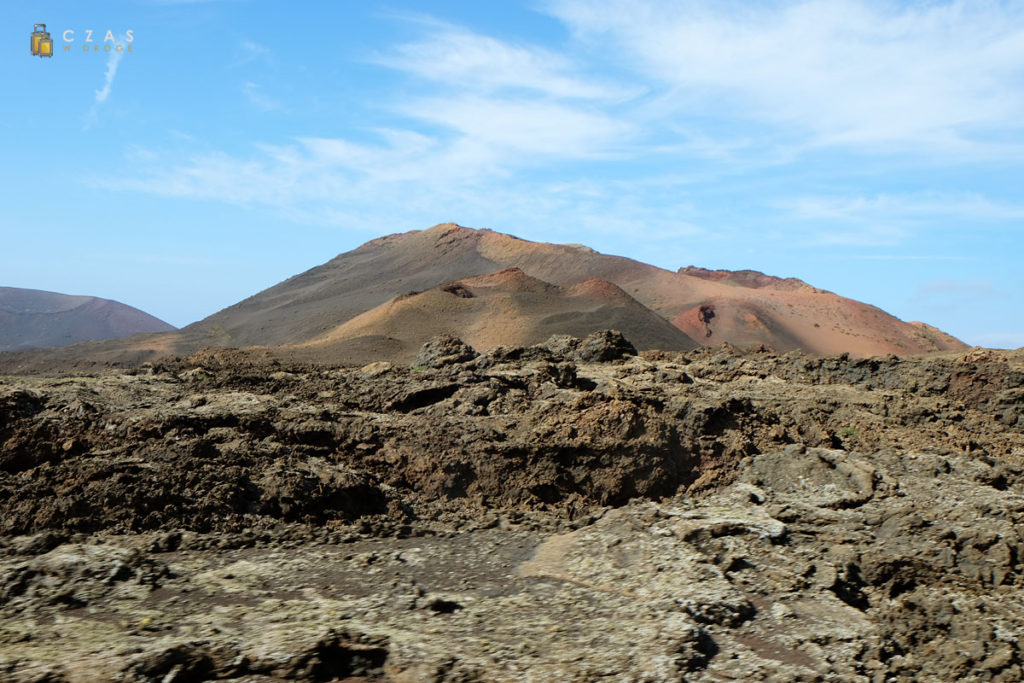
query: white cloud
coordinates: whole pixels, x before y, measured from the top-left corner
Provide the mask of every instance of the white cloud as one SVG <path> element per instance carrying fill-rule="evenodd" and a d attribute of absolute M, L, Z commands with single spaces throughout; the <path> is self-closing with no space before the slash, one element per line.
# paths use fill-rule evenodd
<path fill-rule="evenodd" d="M 154 162 L 159 160 L 159 154 L 152 149 L 141 145 L 133 144 L 127 144 L 123 153 L 125 160 L 132 162 Z"/>
<path fill-rule="evenodd" d="M 805 242 L 813 246 L 844 247 L 880 247 L 893 246 L 903 243 L 907 239 L 909 232 L 905 227 L 889 222 L 884 223 L 852 225 L 847 227 L 830 226 L 826 227 L 814 227 L 806 237 Z"/>
<path fill-rule="evenodd" d="M 379 234 L 422 227 L 447 220 L 523 234 L 527 228 L 537 230 L 536 237 L 601 246 L 603 239 L 609 244 L 630 233 L 635 248 L 707 234 L 693 208 L 678 196 L 675 186 L 663 184 L 661 179 L 541 181 L 487 166 L 495 157 L 473 141 L 461 140 L 451 145 L 407 130 L 377 130 L 378 142 L 362 143 L 333 138 L 300 138 L 287 145 L 257 145 L 249 155 L 238 157 L 219 153 L 176 159 L 135 160 L 132 176 L 88 178 L 89 185 L 110 190 L 137 191 L 169 197 L 225 202 L 247 207 L 271 209 L 284 219 Z M 654 261 L 665 257 L 664 245 L 648 249 Z"/>
<path fill-rule="evenodd" d="M 777 202 L 776 206 L 784 210 L 794 218 L 802 220 L 862 221 L 885 217 L 902 220 L 926 220 L 938 216 L 945 217 L 956 216 L 969 218 L 974 221 L 985 220 L 1008 220 L 1024 218 L 1024 205 L 995 202 L 981 195 L 973 193 L 945 194 L 931 192 L 910 194 L 880 194 L 872 196 L 805 196 Z"/>
<path fill-rule="evenodd" d="M 926 222 L 948 227 L 950 215 L 1007 223 L 1024 215 L 1024 205 L 1000 204 L 978 194 L 890 194 L 855 190 L 849 195 L 798 195 L 789 199 L 771 189 L 786 185 L 758 171 L 799 164 L 802 154 L 822 154 L 822 144 L 864 149 L 884 145 L 877 169 L 860 169 L 870 188 L 892 171 L 891 160 L 906 146 L 964 154 L 964 149 L 1012 149 L 998 133 L 1021 125 L 1015 115 L 1024 113 L 1021 88 L 1010 86 L 1024 63 L 1024 12 L 1001 4 L 953 2 L 900 6 L 857 0 L 814 0 L 757 4 L 640 1 L 593 4 L 564 0 L 550 10 L 573 31 L 568 43 L 546 47 L 505 41 L 440 22 L 423 20 L 424 37 L 379 51 L 370 61 L 409 76 L 409 82 L 373 104 L 400 118 L 391 128 L 352 131 L 345 137 L 309 136 L 255 145 L 249 154 L 203 154 L 187 159 L 165 157 L 133 172 L 133 177 L 101 181 L 107 187 L 278 208 L 291 216 L 338 225 L 370 215 L 394 223 L 400 216 L 457 218 L 446 207 L 460 207 L 471 216 L 506 209 L 520 216 L 555 216 L 608 233 L 643 220 L 645 229 L 659 235 L 701 234 L 704 239 L 748 237 L 821 247 L 905 245 Z M 270 109 L 280 105 L 251 80 L 241 90 L 254 106 Z M 239 43 L 240 60 L 271 59 L 270 49 L 250 40 Z M 805 178 L 839 163 L 818 157 Z M 730 192 L 745 206 L 729 216 Z M 984 142 L 970 137 L 983 129 L 990 137 Z M 595 176 L 594 182 L 580 182 L 579 173 Z M 701 191 L 710 197 L 699 211 Z M 747 211 L 735 227 L 729 219 Z"/>
<path fill-rule="evenodd" d="M 974 193 L 925 193 L 836 196 L 800 196 L 772 202 L 772 206 L 780 212 L 780 218 L 794 230 L 800 230 L 805 234 L 803 242 L 814 245 L 845 246 L 893 246 L 910 242 L 915 236 L 953 230 L 975 230 L 988 226 L 1001 226 L 1005 229 L 1015 229 L 1014 221 L 1024 218 L 1024 205 L 1000 203 Z M 909 259 L 906 255 L 885 257 L 878 255 L 862 256 L 878 260 L 885 258 Z M 923 256 L 918 260 L 937 260 L 932 256 Z"/>
<path fill-rule="evenodd" d="M 316 166 L 317 177 L 303 181 L 310 188 L 331 184 L 325 174 L 350 174 L 377 182 L 440 182 L 500 177 L 560 161 L 658 159 L 677 166 L 663 170 L 667 182 L 790 164 L 815 145 L 918 144 L 930 150 L 1001 145 L 965 139 L 976 130 L 1022 126 L 1024 90 L 1012 86 L 1024 63 L 1024 11 L 1000 4 L 954 2 L 901 7 L 858 0 L 813 0 L 760 5 L 657 1 L 594 3 L 560 0 L 550 10 L 573 31 L 574 39 L 559 48 L 504 41 L 441 22 L 422 20 L 425 36 L 381 51 L 371 61 L 403 73 L 429 88 L 429 95 L 407 90 L 380 105 L 407 120 L 405 126 L 379 131 L 380 143 L 356 142 L 352 139 L 307 137 L 290 144 L 260 147 L 267 157 L 205 156 L 145 185 L 183 188 L 192 180 L 214 174 L 222 180 L 194 191 L 207 197 L 217 187 L 232 201 L 251 195 L 253 186 L 284 187 Z M 798 220 L 875 221 L 872 231 L 837 230 L 818 242 L 888 244 L 899 241 L 911 222 L 926 213 L 950 210 L 1011 218 L 1021 208 L 996 206 L 979 197 L 955 198 L 954 207 L 930 197 L 800 197 L 778 207 Z M 251 105 L 270 111 L 282 105 L 249 79 L 240 88 Z M 239 64 L 272 58 L 270 49 L 250 39 L 239 42 Z M 619 83 L 589 75 L 614 60 Z M 779 132 L 778 125 L 803 131 Z"/>
<path fill-rule="evenodd" d="M 103 84 L 101 88 L 95 91 L 94 103 L 86 116 L 85 128 L 89 128 L 94 125 L 98 117 L 99 109 L 106 101 L 110 95 L 120 62 L 124 55 L 124 51 L 111 50 L 107 58 Z M 125 36 L 117 36 L 115 43 L 117 45 L 125 45 Z"/>
<path fill-rule="evenodd" d="M 807 134 L 815 145 L 893 146 L 904 145 L 931 152 L 940 149 L 959 151 L 994 131 L 1021 130 L 1024 119 L 1024 90 L 1019 85 L 1024 69 L 1024 4 L 959 1 L 900 4 L 854 0 L 813 0 L 757 4 L 686 2 L 557 0 L 549 10 L 571 27 L 578 40 L 618 56 L 646 81 L 660 84 L 666 91 L 677 116 L 688 117 L 714 112 L 736 120 L 759 121 L 793 128 Z"/>
<path fill-rule="evenodd" d="M 535 161 L 521 155 L 542 155 L 565 159 L 596 157 L 613 151 L 620 143 L 633 135 L 634 127 L 596 110 L 577 106 L 533 100 L 488 98 L 469 95 L 455 98 L 433 98 L 418 100 L 401 108 L 405 115 L 442 125 L 457 132 L 463 142 L 470 142 L 490 151 L 506 165 L 529 166 Z"/>
<path fill-rule="evenodd" d="M 519 88 L 558 98 L 619 99 L 636 93 L 636 89 L 608 83 L 593 82 L 575 73 L 578 67 L 565 55 L 536 46 L 515 45 L 448 25 L 435 25 L 435 32 L 425 40 L 401 45 L 389 52 L 377 56 L 373 62 L 422 78 L 480 93 L 490 93 L 502 89 Z"/>
<path fill-rule="evenodd" d="M 252 40 L 243 40 L 238 44 L 235 61 L 229 66 L 234 67 L 239 67 L 257 61 L 267 64 L 273 64 L 273 53 L 270 48 L 262 44 Z"/>
<path fill-rule="evenodd" d="M 265 94 L 260 85 L 250 81 L 244 81 L 241 86 L 241 91 L 248 101 L 255 107 L 264 111 L 273 111 L 281 108 L 281 103 L 277 100 Z"/>
<path fill-rule="evenodd" d="M 407 127 L 374 129 L 377 140 L 370 142 L 345 138 L 303 137 L 286 144 L 257 144 L 249 157 L 207 153 L 163 168 L 153 163 L 150 174 L 122 180 L 107 179 L 104 185 L 167 195 L 226 200 L 233 203 L 285 205 L 317 200 L 338 207 L 357 185 L 362 196 L 371 189 L 380 193 L 395 192 L 395 184 L 416 183 L 430 189 L 434 197 L 443 185 L 453 193 L 499 179 L 508 179 L 515 171 L 566 161 L 609 158 L 621 154 L 638 132 L 635 126 L 604 111 L 602 107 L 627 89 L 593 83 L 577 75 L 571 59 L 535 46 L 514 45 L 438 22 L 426 22 L 432 33 L 422 41 L 401 45 L 374 58 L 374 62 L 435 83 L 429 95 L 403 97 L 382 105 L 407 120 Z M 243 96 L 254 106 L 269 112 L 283 105 L 249 79 L 240 85 Z M 253 41 L 241 41 L 239 63 L 272 58 L 269 49 Z"/>
<path fill-rule="evenodd" d="M 96 103 L 103 103 L 109 97 L 118 68 L 120 61 L 123 56 L 123 52 L 113 51 L 110 55 L 107 61 L 105 75 L 105 80 L 102 88 L 95 92 L 95 99 Z"/>
<path fill-rule="evenodd" d="M 440 22 L 419 19 L 429 32 L 423 40 L 402 44 L 372 57 L 372 62 L 399 71 L 421 83 L 430 82 L 429 96 L 406 96 L 389 106 L 403 117 L 444 127 L 447 134 L 442 140 L 462 165 L 475 165 L 487 172 L 532 165 L 531 157 L 575 159 L 605 155 L 634 136 L 638 130 L 632 124 L 606 111 L 607 107 L 636 96 L 641 90 L 586 78 L 579 63 L 566 54 L 528 44 L 513 44 Z"/>
<path fill-rule="evenodd" d="M 506 181 L 514 171 L 560 161 L 598 158 L 614 154 L 623 140 L 630 138 L 632 128 L 596 111 L 545 101 L 488 99 L 471 95 L 448 98 L 421 99 L 402 105 L 405 115 L 444 129 L 432 136 L 409 129 L 382 128 L 375 131 L 376 142 L 357 142 L 343 138 L 303 137 L 285 145 L 257 144 L 249 157 L 214 154 L 199 155 L 167 165 L 167 158 L 150 165 L 148 175 L 102 181 L 104 186 L 246 204 L 296 205 L 308 201 L 323 201 L 339 206 L 358 186 L 357 198 L 371 191 L 391 195 L 400 184 L 417 184 L 436 197 L 441 188 L 454 194 L 500 180 Z M 248 97 L 258 97 L 261 91 L 254 84 L 242 90 Z"/>
<path fill-rule="evenodd" d="M 249 157 L 237 157 L 221 153 L 205 154 L 175 161 L 164 158 L 133 177 L 98 179 L 93 183 L 103 187 L 144 191 L 167 196 L 220 200 L 242 205 L 270 205 L 282 208 L 297 208 L 305 203 L 322 201 L 338 205 L 359 198 L 368 182 L 379 189 L 382 183 L 429 180 L 431 173 L 425 162 L 430 144 L 427 138 L 395 134 L 376 145 L 363 145 L 340 139 L 318 138 L 300 139 L 289 145 L 256 145 Z"/>

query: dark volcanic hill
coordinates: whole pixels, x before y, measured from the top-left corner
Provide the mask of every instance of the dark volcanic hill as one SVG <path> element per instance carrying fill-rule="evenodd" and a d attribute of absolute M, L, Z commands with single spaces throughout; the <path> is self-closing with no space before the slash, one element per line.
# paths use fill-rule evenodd
<path fill-rule="evenodd" d="M 96 341 L 130 336 L 135 334 L 173 331 L 174 327 L 142 311 L 115 301 L 88 296 L 75 296 L 37 290 L 6 287 L 0 287 L 0 351 L 62 346 L 85 341 Z"/>

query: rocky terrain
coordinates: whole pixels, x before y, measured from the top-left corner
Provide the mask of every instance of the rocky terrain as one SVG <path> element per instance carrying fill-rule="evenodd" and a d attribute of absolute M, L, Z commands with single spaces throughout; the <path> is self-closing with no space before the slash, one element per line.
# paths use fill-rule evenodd
<path fill-rule="evenodd" d="M 378 362 L 357 368 L 283 362 L 265 350 L 209 350 L 124 371 L 57 377 L 0 376 L 0 679 L 15 681 L 588 681 L 1016 681 L 1024 678 L 1024 353 L 971 350 L 915 357 L 822 357 L 725 346 L 640 354 L 618 333 L 599 332 L 582 339 L 558 335 L 537 346 L 476 351 L 455 338 L 434 338 L 406 365 Z"/>

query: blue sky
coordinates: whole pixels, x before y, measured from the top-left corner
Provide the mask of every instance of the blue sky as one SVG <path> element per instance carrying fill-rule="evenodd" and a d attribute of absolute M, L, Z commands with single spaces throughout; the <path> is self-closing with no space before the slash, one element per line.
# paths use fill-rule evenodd
<path fill-rule="evenodd" d="M 748 268 L 795 278 L 883 308 L 904 320 L 925 320 L 975 345 L 1024 347 L 1024 2 L 903 2 L 820 0 L 796 2 L 554 0 L 528 3 L 398 2 L 143 1 L 7 3 L 0 12 L 0 86 L 8 104 L 0 110 L 0 284 L 106 297 L 129 303 L 180 327 L 377 236 L 452 221 L 546 241 L 580 243 L 665 267 Z M 34 23 L 47 23 L 57 54 L 49 61 L 29 55 L 29 35 Z M 87 29 L 99 45 L 108 29 L 121 40 L 132 30 L 132 52 L 81 51 Z M 70 51 L 63 50 L 66 29 L 74 30 Z"/>

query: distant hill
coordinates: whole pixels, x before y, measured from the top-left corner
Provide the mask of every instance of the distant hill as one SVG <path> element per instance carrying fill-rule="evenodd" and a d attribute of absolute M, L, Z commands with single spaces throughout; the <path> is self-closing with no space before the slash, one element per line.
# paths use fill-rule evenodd
<path fill-rule="evenodd" d="M 89 296 L 76 296 L 38 290 L 0 287 L 0 351 L 11 351 L 35 348 L 56 347 L 86 341 L 96 341 L 130 336 L 135 334 L 174 331 L 174 327 L 142 311 L 118 302 Z"/>
<path fill-rule="evenodd" d="M 584 246 L 531 242 L 506 234 L 445 223 L 432 228 L 381 237 L 282 282 L 176 332 L 64 348 L 57 351 L 0 358 L 0 366 L 17 371 L 73 364 L 130 364 L 171 354 L 185 355 L 204 347 L 265 346 L 276 354 L 314 362 L 349 364 L 375 359 L 406 360 L 428 338 L 443 333 L 459 336 L 481 350 L 500 345 L 533 344 L 556 332 L 583 336 L 598 329 L 616 328 L 641 349 L 685 350 L 700 344 L 767 345 L 779 352 L 798 350 L 819 354 L 904 355 L 968 348 L 964 343 L 926 324 L 905 322 L 875 307 L 825 291 L 794 278 L 780 278 L 750 270 L 730 271 L 686 267 L 674 272 L 623 257 L 602 254 Z"/>
<path fill-rule="evenodd" d="M 604 281 L 702 344 L 768 345 L 781 352 L 797 349 L 824 354 L 848 352 L 856 356 L 918 353 L 966 348 L 965 344 L 930 327 L 904 322 L 877 308 L 821 290 L 793 278 L 779 278 L 752 271 L 713 271 L 690 266 L 674 272 L 622 257 L 606 255 L 580 245 L 560 245 L 527 241 L 494 231 L 470 229 L 449 223 L 431 228 L 378 238 L 253 296 L 182 330 L 188 347 L 202 345 L 204 339 L 227 345 L 303 344 L 329 334 L 336 344 L 348 333 L 356 335 L 354 319 L 409 291 L 426 291 L 445 283 L 516 268 L 528 277 L 566 290 L 592 279 Z M 420 337 L 411 326 L 405 325 L 406 336 Z M 653 348 L 652 341 L 636 341 L 639 348 Z M 387 316 L 382 310 L 374 312 L 375 320 Z M 638 332 L 622 328 L 627 337 Z"/>

